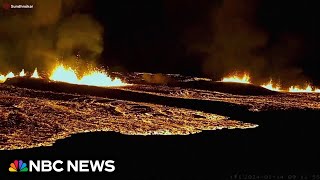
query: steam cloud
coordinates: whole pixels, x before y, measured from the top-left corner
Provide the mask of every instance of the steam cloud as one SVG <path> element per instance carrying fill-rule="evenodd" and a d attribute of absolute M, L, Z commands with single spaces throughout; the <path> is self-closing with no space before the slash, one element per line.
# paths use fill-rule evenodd
<path fill-rule="evenodd" d="M 103 49 L 103 38 L 102 40 L 103 29 L 101 25 L 88 15 L 79 13 L 81 8 L 85 7 L 87 1 L 79 0 L 70 0 L 66 1 L 58 0 L 43 0 L 39 1 L 33 0 L 11 0 L 10 4 L 34 4 L 33 9 L 11 9 L 7 10 L 1 9 L 2 15 L 0 18 L 0 71 L 21 70 L 21 68 L 32 69 L 35 67 L 47 69 L 52 67 L 60 58 L 65 62 L 73 63 L 81 59 L 93 63 L 95 59 L 99 57 Z M 1 4 L 9 1 L 0 0 Z"/>

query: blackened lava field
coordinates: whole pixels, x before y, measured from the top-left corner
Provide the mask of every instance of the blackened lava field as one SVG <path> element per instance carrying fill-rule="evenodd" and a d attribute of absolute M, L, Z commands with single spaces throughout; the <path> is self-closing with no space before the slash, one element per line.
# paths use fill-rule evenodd
<path fill-rule="evenodd" d="M 250 87 L 242 86 L 236 87 L 235 93 L 218 92 L 213 89 L 207 88 L 208 82 L 210 87 L 210 80 L 205 79 L 185 77 L 177 75 L 167 75 L 173 83 L 165 85 L 159 85 L 142 81 L 141 73 L 129 74 L 131 75 L 118 74 L 134 85 L 126 87 L 106 89 L 106 95 L 98 89 L 100 93 L 90 92 L 86 93 L 80 92 L 73 93 L 73 88 L 65 88 L 65 92 L 57 92 L 57 90 L 48 90 L 43 85 L 33 86 L 10 83 L 0 84 L 0 149 L 20 149 L 44 146 L 51 146 L 56 140 L 65 138 L 77 133 L 101 131 L 112 131 L 130 135 L 185 135 L 197 133 L 206 130 L 245 128 L 255 128 L 259 124 L 242 122 L 233 119 L 233 114 L 257 111 L 304 109 L 320 109 L 319 94 L 300 94 L 274 93 L 254 87 L 254 95 L 247 94 L 237 95 L 239 88 L 250 91 Z M 255 94 L 261 91 L 260 95 Z"/>

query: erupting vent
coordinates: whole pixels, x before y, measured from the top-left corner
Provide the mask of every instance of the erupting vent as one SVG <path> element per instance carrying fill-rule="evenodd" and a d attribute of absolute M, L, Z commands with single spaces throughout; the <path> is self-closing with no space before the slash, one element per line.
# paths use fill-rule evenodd
<path fill-rule="evenodd" d="M 271 80 L 266 84 L 260 85 L 263 87 L 270 90 L 275 91 L 281 91 L 281 88 L 279 84 L 273 84 L 272 80 Z"/>
<path fill-rule="evenodd" d="M 300 86 L 292 86 L 289 88 L 285 90 L 286 89 L 281 89 L 281 88 L 280 84 L 277 84 L 273 83 L 272 78 L 269 82 L 261 85 L 260 86 L 273 91 L 283 92 L 302 93 L 320 93 L 320 89 L 318 88 L 311 88 L 313 87 L 309 84 L 306 85 L 305 88 L 300 88 Z M 236 74 L 226 77 L 225 77 L 220 81 L 224 82 L 228 82 L 241 83 L 250 84 L 250 78 L 249 74 L 245 73 L 241 76 L 240 76 Z"/>
<path fill-rule="evenodd" d="M 119 86 L 125 86 L 130 84 L 128 84 L 123 82 L 121 79 L 117 78 L 112 79 L 107 73 L 101 70 L 97 70 L 91 71 L 80 78 L 78 78 L 77 73 L 77 72 L 70 67 L 66 68 L 63 64 L 56 66 L 52 72 L 49 78 L 52 81 L 66 82 L 67 83 L 83 85 L 96 86 L 102 87 Z M 13 72 L 9 72 L 6 76 L 0 74 L 0 82 L 2 83 L 6 81 L 6 79 L 15 77 L 20 76 L 18 77 L 23 77 L 28 76 L 25 72 L 23 68 L 22 71 L 16 76 Z M 34 71 L 30 76 L 29 74 L 30 78 L 42 78 L 39 74 L 37 69 L 36 67 Z"/>
<path fill-rule="evenodd" d="M 85 75 L 80 78 L 79 79 L 75 71 L 70 67 L 67 68 L 62 65 L 58 65 L 53 71 L 49 79 L 54 81 L 67 82 L 67 83 L 84 85 L 97 86 L 105 87 L 112 86 L 123 86 L 128 85 L 120 80 L 119 78 L 111 79 L 108 75 L 108 74 L 102 71 L 97 71 L 99 70 L 92 71 Z"/>
<path fill-rule="evenodd" d="M 242 77 L 237 75 L 233 75 L 226 77 L 222 79 L 222 82 L 229 82 L 244 83 L 249 84 L 250 82 L 250 76 L 248 74 L 244 73 L 244 75 Z"/>

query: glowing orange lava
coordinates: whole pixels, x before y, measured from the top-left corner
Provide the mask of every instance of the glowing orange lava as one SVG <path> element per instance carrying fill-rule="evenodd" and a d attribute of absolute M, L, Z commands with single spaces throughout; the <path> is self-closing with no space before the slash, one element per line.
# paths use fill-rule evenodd
<path fill-rule="evenodd" d="M 36 67 L 31 77 L 32 78 L 40 78 L 38 72 Z"/>
<path fill-rule="evenodd" d="M 287 92 L 304 93 L 320 93 L 320 89 L 318 88 L 312 88 L 312 86 L 308 84 L 305 88 L 301 88 L 300 86 L 291 86 L 289 89 L 285 90 L 281 89 L 281 88 L 280 84 L 275 84 L 271 79 L 269 82 L 261 85 L 260 86 L 273 91 L 283 92 Z M 220 81 L 225 82 L 230 82 L 243 83 L 247 84 L 251 83 L 250 80 L 250 75 L 246 73 L 245 73 L 241 76 L 240 76 L 235 73 L 233 75 L 226 77 L 225 77 Z"/>
<path fill-rule="evenodd" d="M 40 78 L 38 71 L 38 70 L 39 69 L 35 68 L 31 77 L 34 78 Z"/>
<path fill-rule="evenodd" d="M 80 84 L 90 85 L 94 86 L 98 85 L 99 86 L 119 86 L 126 85 L 118 78 L 116 78 L 112 80 L 106 73 L 98 71 L 94 71 L 82 77 L 79 82 L 80 82 Z"/>
<path fill-rule="evenodd" d="M 14 73 L 13 72 L 9 72 L 6 76 L 6 78 L 11 78 L 15 77 Z"/>
<path fill-rule="evenodd" d="M 0 83 L 2 83 L 6 81 L 6 77 L 4 75 L 0 74 Z"/>
<path fill-rule="evenodd" d="M 5 76 L 1 74 L 0 75 L 0 83 L 2 83 L 6 81 L 6 79 L 15 77 L 14 73 L 12 72 L 10 72 Z"/>
<path fill-rule="evenodd" d="M 65 68 L 64 65 L 58 65 L 53 71 L 50 77 L 49 78 L 50 80 L 64 82 L 75 84 L 77 84 L 79 80 L 78 79 L 76 74 L 74 70 L 69 67 L 70 68 Z"/>
<path fill-rule="evenodd" d="M 112 79 L 107 73 L 101 70 L 94 70 L 85 74 L 81 77 L 77 76 L 78 73 L 70 67 L 66 67 L 63 65 L 59 65 L 54 68 L 49 78 L 50 80 L 55 81 L 64 82 L 74 84 L 105 87 L 116 86 L 124 86 L 131 85 L 122 81 L 121 79 L 117 78 Z M 320 88 L 312 88 L 312 85 L 308 84 L 305 88 L 301 88 L 301 86 L 292 86 L 286 90 L 281 90 L 280 84 L 274 84 L 272 79 L 267 83 L 260 86 L 273 91 L 289 92 L 300 93 L 320 93 Z M 232 82 L 250 84 L 250 78 L 249 74 L 245 73 L 241 76 L 237 75 L 233 75 L 226 77 L 221 80 L 223 82 Z M 5 82 L 9 78 L 15 77 L 15 74 L 12 72 L 10 72 L 6 75 L 0 74 L 0 83 Z M 32 72 L 31 78 L 41 78 L 36 67 L 33 73 Z M 22 77 L 27 76 L 23 68 L 18 76 Z"/>
<path fill-rule="evenodd" d="M 106 73 L 102 71 L 92 71 L 80 78 L 78 78 L 77 73 L 70 67 L 67 68 L 63 65 L 58 65 L 53 71 L 49 79 L 53 81 L 57 81 L 75 84 L 106 87 L 113 86 L 123 86 L 128 85 L 117 78 L 113 79 L 110 78 L 107 73 Z"/>
<path fill-rule="evenodd" d="M 314 89 L 310 86 L 312 85 L 307 85 L 304 89 L 300 88 L 297 86 L 292 86 L 289 88 L 289 92 L 295 92 L 310 93 L 320 93 L 320 89 L 318 88 L 314 88 Z"/>
<path fill-rule="evenodd" d="M 242 77 L 237 75 L 234 75 L 226 77 L 221 80 L 223 82 L 229 82 L 244 83 L 249 84 L 250 82 L 250 76 L 248 74 L 244 73 L 244 75 Z"/>
<path fill-rule="evenodd" d="M 273 84 L 272 79 L 266 84 L 260 85 L 263 87 L 270 90 L 275 91 L 281 91 L 281 88 L 279 84 Z"/>
<path fill-rule="evenodd" d="M 23 68 L 22 70 L 19 74 L 20 77 L 24 77 L 25 76 L 25 72 Z"/>
<path fill-rule="evenodd" d="M 311 93 L 318 93 L 320 92 L 319 89 L 317 89 L 313 90 L 311 86 L 312 85 L 307 85 L 307 87 L 303 89 L 298 87 L 299 86 L 292 86 L 289 88 L 289 92 L 296 92 Z"/>

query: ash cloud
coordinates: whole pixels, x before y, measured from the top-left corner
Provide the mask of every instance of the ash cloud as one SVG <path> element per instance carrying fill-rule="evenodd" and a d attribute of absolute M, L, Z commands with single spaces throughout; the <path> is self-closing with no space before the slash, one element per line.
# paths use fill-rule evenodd
<path fill-rule="evenodd" d="M 51 69 L 53 65 L 60 61 L 73 63 L 77 61 L 78 63 L 85 62 L 94 63 L 94 61 L 101 54 L 103 47 L 103 40 L 102 38 L 103 30 L 102 26 L 86 13 L 86 9 L 88 1 L 81 0 L 77 1 L 73 0 L 64 1 L 60 0 L 43 0 L 39 1 L 33 0 L 11 0 L 10 4 L 34 4 L 33 9 L 11 9 L 7 10 L 1 9 L 0 24 L 0 32 L 2 36 L 0 38 L 0 70 L 3 74 L 7 71 L 17 71 L 23 68 L 31 70 L 36 67 L 43 69 Z M 0 0 L 1 4 L 8 1 Z"/>

